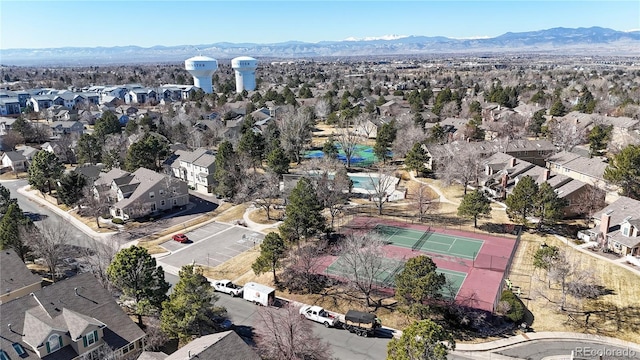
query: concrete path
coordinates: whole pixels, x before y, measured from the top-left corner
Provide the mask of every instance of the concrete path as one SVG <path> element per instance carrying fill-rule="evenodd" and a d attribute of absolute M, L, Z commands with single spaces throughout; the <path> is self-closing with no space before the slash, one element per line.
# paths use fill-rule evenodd
<path fill-rule="evenodd" d="M 411 180 L 415 181 L 422 184 L 426 185 L 436 193 L 439 197 L 439 201 L 441 202 L 455 204 L 459 204 L 456 202 L 454 202 L 446 198 L 439 188 L 432 185 L 424 181 L 417 179 L 413 173 L 413 172 L 409 171 L 410 176 Z"/>
<path fill-rule="evenodd" d="M 249 214 L 260 209 L 256 208 L 252 203 L 245 211 L 243 215 L 243 220 L 249 229 L 261 232 L 267 229 L 277 227 L 283 222 L 279 221 L 273 224 L 262 224 L 254 222 L 250 219 Z"/>

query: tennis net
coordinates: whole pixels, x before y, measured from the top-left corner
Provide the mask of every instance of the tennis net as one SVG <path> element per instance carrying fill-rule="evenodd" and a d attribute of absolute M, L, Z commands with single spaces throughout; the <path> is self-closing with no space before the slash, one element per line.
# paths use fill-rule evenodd
<path fill-rule="evenodd" d="M 430 226 L 425 232 L 412 247 L 412 251 L 414 251 L 421 248 L 424 244 L 430 235 Z"/>

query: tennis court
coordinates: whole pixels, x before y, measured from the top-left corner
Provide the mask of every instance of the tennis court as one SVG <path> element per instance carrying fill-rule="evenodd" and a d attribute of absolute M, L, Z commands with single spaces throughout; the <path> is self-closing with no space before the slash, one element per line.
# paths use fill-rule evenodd
<path fill-rule="evenodd" d="M 375 281 L 380 287 L 395 288 L 395 278 L 403 269 L 406 262 L 407 261 L 389 258 L 384 258 L 381 270 L 374 275 Z M 447 282 L 448 288 L 443 290 L 443 295 L 448 296 L 454 293 L 454 298 L 458 294 L 462 286 L 467 275 L 466 273 L 445 269 L 438 268 L 436 271 L 445 275 Z M 343 278 L 350 273 L 349 266 L 344 260 L 339 257 L 331 264 L 326 268 L 325 273 L 336 277 Z M 366 278 L 367 274 L 362 273 L 362 277 Z"/>
<path fill-rule="evenodd" d="M 409 248 L 413 250 L 448 255 L 464 259 L 474 260 L 479 253 L 483 245 L 484 241 L 459 236 L 449 235 L 433 232 L 429 230 L 423 231 L 387 225 L 377 224 L 373 231 L 384 239 L 387 243 L 402 247 Z"/>

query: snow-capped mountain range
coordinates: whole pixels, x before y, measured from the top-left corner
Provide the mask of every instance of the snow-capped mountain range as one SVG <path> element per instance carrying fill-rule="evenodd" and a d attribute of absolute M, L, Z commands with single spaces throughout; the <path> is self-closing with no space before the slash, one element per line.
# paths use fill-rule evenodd
<path fill-rule="evenodd" d="M 135 46 L 101 47 L 88 48 L 72 47 L 41 49 L 8 49 L 0 51 L 0 65 L 77 65 L 122 64 L 160 62 L 178 62 L 198 54 L 209 56 L 220 59 L 228 59 L 242 55 L 246 55 L 264 59 L 281 59 L 360 56 L 409 55 L 413 56 L 447 54 L 531 54 L 536 53 L 547 54 L 597 56 L 601 55 L 640 56 L 640 31 L 619 31 L 598 27 L 589 28 L 555 28 L 537 31 L 514 33 L 510 32 L 491 38 L 456 39 L 439 36 L 414 36 L 392 35 L 359 39 L 351 38 L 340 41 L 323 41 L 316 43 L 295 41 L 267 44 L 245 43 L 219 43 L 194 45 L 141 47 Z"/>

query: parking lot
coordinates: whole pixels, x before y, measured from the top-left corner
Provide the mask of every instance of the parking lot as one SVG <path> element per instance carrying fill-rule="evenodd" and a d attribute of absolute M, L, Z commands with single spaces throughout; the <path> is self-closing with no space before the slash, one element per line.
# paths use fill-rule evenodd
<path fill-rule="evenodd" d="M 214 267 L 230 259 L 260 243 L 265 235 L 240 226 L 213 222 L 195 230 L 185 233 L 191 242 L 187 243 L 181 243 L 171 240 L 160 245 L 172 253 L 170 255 L 159 258 L 160 265 L 164 264 L 178 269 L 182 266 L 188 264 L 195 263 L 200 265 Z"/>

